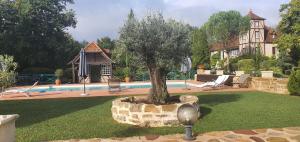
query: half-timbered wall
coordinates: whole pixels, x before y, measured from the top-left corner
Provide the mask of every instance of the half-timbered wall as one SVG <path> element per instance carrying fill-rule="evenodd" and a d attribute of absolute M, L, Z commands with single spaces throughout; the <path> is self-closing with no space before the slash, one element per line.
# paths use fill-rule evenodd
<path fill-rule="evenodd" d="M 251 53 L 255 52 L 255 48 L 258 47 L 262 48 L 261 49 L 262 54 L 263 53 L 265 52 L 264 49 L 265 46 L 264 41 L 265 37 L 264 36 L 264 29 L 265 23 L 264 25 L 264 20 L 250 20 L 250 30 L 245 33 L 239 37 L 239 46 L 240 52 L 251 52 Z"/>

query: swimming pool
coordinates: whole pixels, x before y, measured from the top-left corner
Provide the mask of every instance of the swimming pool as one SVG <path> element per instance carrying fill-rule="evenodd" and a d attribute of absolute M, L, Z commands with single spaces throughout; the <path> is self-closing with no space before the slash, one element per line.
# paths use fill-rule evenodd
<path fill-rule="evenodd" d="M 83 91 L 83 85 L 65 85 L 63 86 L 56 86 L 40 87 L 36 87 L 32 89 L 31 89 L 27 92 L 47 92 L 64 91 Z M 121 83 L 121 88 L 125 89 L 144 88 L 151 88 L 151 84 L 149 83 Z M 108 90 L 108 86 L 103 84 L 96 85 L 94 84 L 92 85 L 86 85 L 86 90 Z M 169 88 L 184 88 L 185 86 L 184 82 L 167 82 L 168 89 Z M 22 89 L 19 90 L 25 90 L 26 88 Z M 188 86 L 190 85 L 188 84 L 187 84 Z"/>

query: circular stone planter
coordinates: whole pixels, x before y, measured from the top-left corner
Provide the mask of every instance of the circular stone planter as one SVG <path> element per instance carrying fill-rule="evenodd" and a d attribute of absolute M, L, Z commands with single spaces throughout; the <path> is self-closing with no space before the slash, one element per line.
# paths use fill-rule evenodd
<path fill-rule="evenodd" d="M 198 98 L 195 96 L 183 95 L 185 96 L 180 96 L 180 102 L 178 103 L 163 105 L 158 105 L 142 103 L 134 103 L 125 101 L 129 99 L 129 97 L 125 97 L 116 99 L 112 102 L 112 106 L 111 110 L 113 119 L 120 123 L 130 124 L 134 125 L 138 125 L 144 127 L 157 127 L 170 126 L 179 125 L 179 122 L 177 118 L 177 111 L 180 106 L 188 103 L 194 105 L 197 109 L 199 113 L 199 117 L 200 115 L 200 111 L 198 103 Z M 141 98 L 139 97 L 134 97 L 135 100 Z"/>

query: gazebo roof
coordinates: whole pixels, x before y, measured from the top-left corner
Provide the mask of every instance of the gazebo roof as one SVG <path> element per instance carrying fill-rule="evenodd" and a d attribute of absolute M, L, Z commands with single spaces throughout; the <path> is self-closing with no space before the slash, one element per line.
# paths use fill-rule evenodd
<path fill-rule="evenodd" d="M 113 62 L 110 57 L 110 51 L 109 49 L 105 49 L 98 46 L 97 43 L 93 42 L 92 42 L 88 44 L 84 47 L 84 51 L 87 53 L 98 53 L 104 57 L 105 59 L 111 63 Z M 74 57 L 75 58 L 68 63 L 69 64 L 71 64 L 79 61 L 79 54 L 78 54 Z"/>

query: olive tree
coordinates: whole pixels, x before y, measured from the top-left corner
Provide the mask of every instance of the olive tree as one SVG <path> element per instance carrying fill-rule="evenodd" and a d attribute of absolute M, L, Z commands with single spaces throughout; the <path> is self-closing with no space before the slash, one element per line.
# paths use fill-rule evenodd
<path fill-rule="evenodd" d="M 152 90 L 149 96 L 149 100 L 153 103 L 166 103 L 166 101 L 169 96 L 167 89 L 166 80 L 166 76 L 170 69 L 175 66 L 181 63 L 183 59 L 187 54 L 190 48 L 189 35 L 190 31 L 188 26 L 182 23 L 178 22 L 174 20 L 165 20 L 160 12 L 153 12 L 140 20 L 133 17 L 129 18 L 121 29 L 119 42 L 123 44 L 129 52 L 136 57 L 134 62 L 146 67 L 148 70 L 151 81 L 152 86 Z"/>

